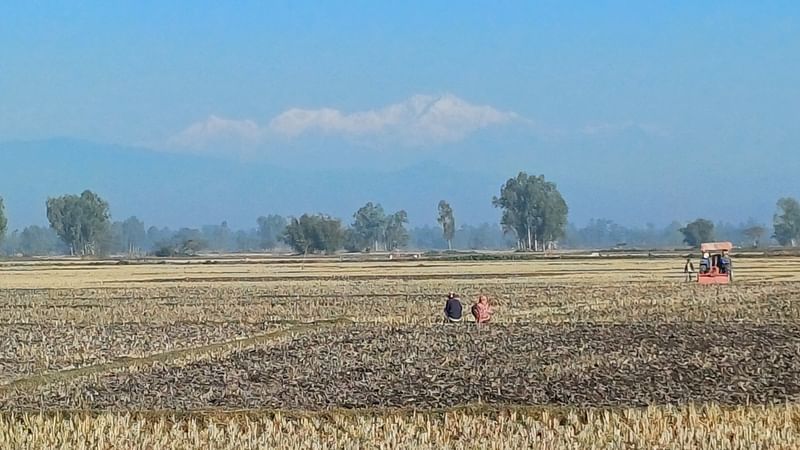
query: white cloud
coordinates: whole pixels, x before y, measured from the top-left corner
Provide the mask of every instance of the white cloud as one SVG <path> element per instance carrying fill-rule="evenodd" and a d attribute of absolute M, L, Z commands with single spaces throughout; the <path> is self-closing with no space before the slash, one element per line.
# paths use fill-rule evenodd
<path fill-rule="evenodd" d="M 280 114 L 270 122 L 269 129 L 278 134 L 290 137 L 311 133 L 322 133 L 340 135 L 350 137 L 379 137 L 390 136 L 404 141 L 418 144 L 457 141 L 480 129 L 512 122 L 521 118 L 516 113 L 501 111 L 486 105 L 474 105 L 453 95 L 447 94 L 442 96 L 416 95 L 403 102 L 390 105 L 380 109 L 345 114 L 338 110 L 329 108 L 313 109 L 302 109 L 294 108 Z"/>
<path fill-rule="evenodd" d="M 264 130 L 255 122 L 251 120 L 238 120 L 222 118 L 212 114 L 205 120 L 192 124 L 168 140 L 168 145 L 180 147 L 201 148 L 214 144 L 235 142 L 239 144 L 256 144 L 264 137 Z"/>
<path fill-rule="evenodd" d="M 292 108 L 282 112 L 263 125 L 249 119 L 241 120 L 228 119 L 212 115 L 207 119 L 191 125 L 168 140 L 168 145 L 186 148 L 203 148 L 222 143 L 245 145 L 262 144 L 272 138 L 292 139 L 309 135 L 331 135 L 360 140 L 375 140 L 420 146 L 445 142 L 458 141 L 481 129 L 526 120 L 513 112 L 502 111 L 487 105 L 475 105 L 453 95 L 446 94 L 441 96 L 415 95 L 404 101 L 378 109 L 347 113 L 331 108 L 308 109 Z"/>

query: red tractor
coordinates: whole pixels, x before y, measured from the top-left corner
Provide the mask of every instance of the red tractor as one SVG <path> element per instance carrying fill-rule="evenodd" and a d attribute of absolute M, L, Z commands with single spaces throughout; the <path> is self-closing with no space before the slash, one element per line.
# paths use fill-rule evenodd
<path fill-rule="evenodd" d="M 701 243 L 701 249 L 702 255 L 697 280 L 698 284 L 729 284 L 732 278 L 731 276 L 732 266 L 729 254 L 733 247 L 732 243 L 728 242 Z"/>

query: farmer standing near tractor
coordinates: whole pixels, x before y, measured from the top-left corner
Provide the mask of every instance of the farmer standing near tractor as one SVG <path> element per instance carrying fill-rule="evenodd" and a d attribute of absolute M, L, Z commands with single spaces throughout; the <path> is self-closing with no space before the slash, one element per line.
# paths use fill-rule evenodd
<path fill-rule="evenodd" d="M 691 256 L 686 259 L 685 267 L 684 265 L 685 282 L 691 282 L 693 279 L 694 274 L 695 270 L 693 262 L 691 260 Z"/>

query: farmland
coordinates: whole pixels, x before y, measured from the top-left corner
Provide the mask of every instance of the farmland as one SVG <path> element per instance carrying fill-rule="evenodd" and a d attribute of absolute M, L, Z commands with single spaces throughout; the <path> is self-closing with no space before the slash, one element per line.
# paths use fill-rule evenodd
<path fill-rule="evenodd" d="M 227 259 L 134 263 L 62 261 L 4 262 L 0 272 L 0 447 L 175 448 L 361 448 L 368 446 L 434 448 L 545 448 L 586 446 L 684 448 L 688 446 L 727 448 L 800 446 L 800 258 L 758 257 L 737 259 L 735 285 L 704 287 L 682 283 L 681 258 L 667 256 L 656 258 L 604 258 L 476 261 L 293 259 Z M 442 325 L 440 315 L 445 293 L 458 291 L 468 306 L 480 293 L 488 295 L 496 312 L 491 325 L 478 329 L 473 322 Z"/>

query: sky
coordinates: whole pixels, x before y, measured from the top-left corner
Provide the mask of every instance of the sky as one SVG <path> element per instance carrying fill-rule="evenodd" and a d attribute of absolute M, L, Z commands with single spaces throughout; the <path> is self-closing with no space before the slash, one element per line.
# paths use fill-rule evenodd
<path fill-rule="evenodd" d="M 500 182 L 521 170 L 543 174 L 558 183 L 571 206 L 570 219 L 580 223 L 594 217 L 607 217 L 629 224 L 689 219 L 706 214 L 731 222 L 770 219 L 778 196 L 800 194 L 794 175 L 800 168 L 800 2 L 691 1 L 477 2 L 292 2 L 20 1 L 0 4 L 0 142 L 30 142 L 64 138 L 161 154 L 202 158 L 211 168 L 220 161 L 287 169 L 388 171 L 428 164 L 442 164 L 455 173 L 479 174 L 470 182 L 486 184 L 488 192 L 498 191 Z M 0 193 L 25 221 L 39 213 L 13 201 L 14 187 Z M 14 155 L 6 157 L 4 171 L 14 170 Z M 697 199 L 711 191 L 727 198 Z M 125 202 L 125 189 L 108 194 Z M 206 216 L 186 217 L 187 224 L 206 220 Z M 151 220 L 167 220 L 154 212 Z"/>

